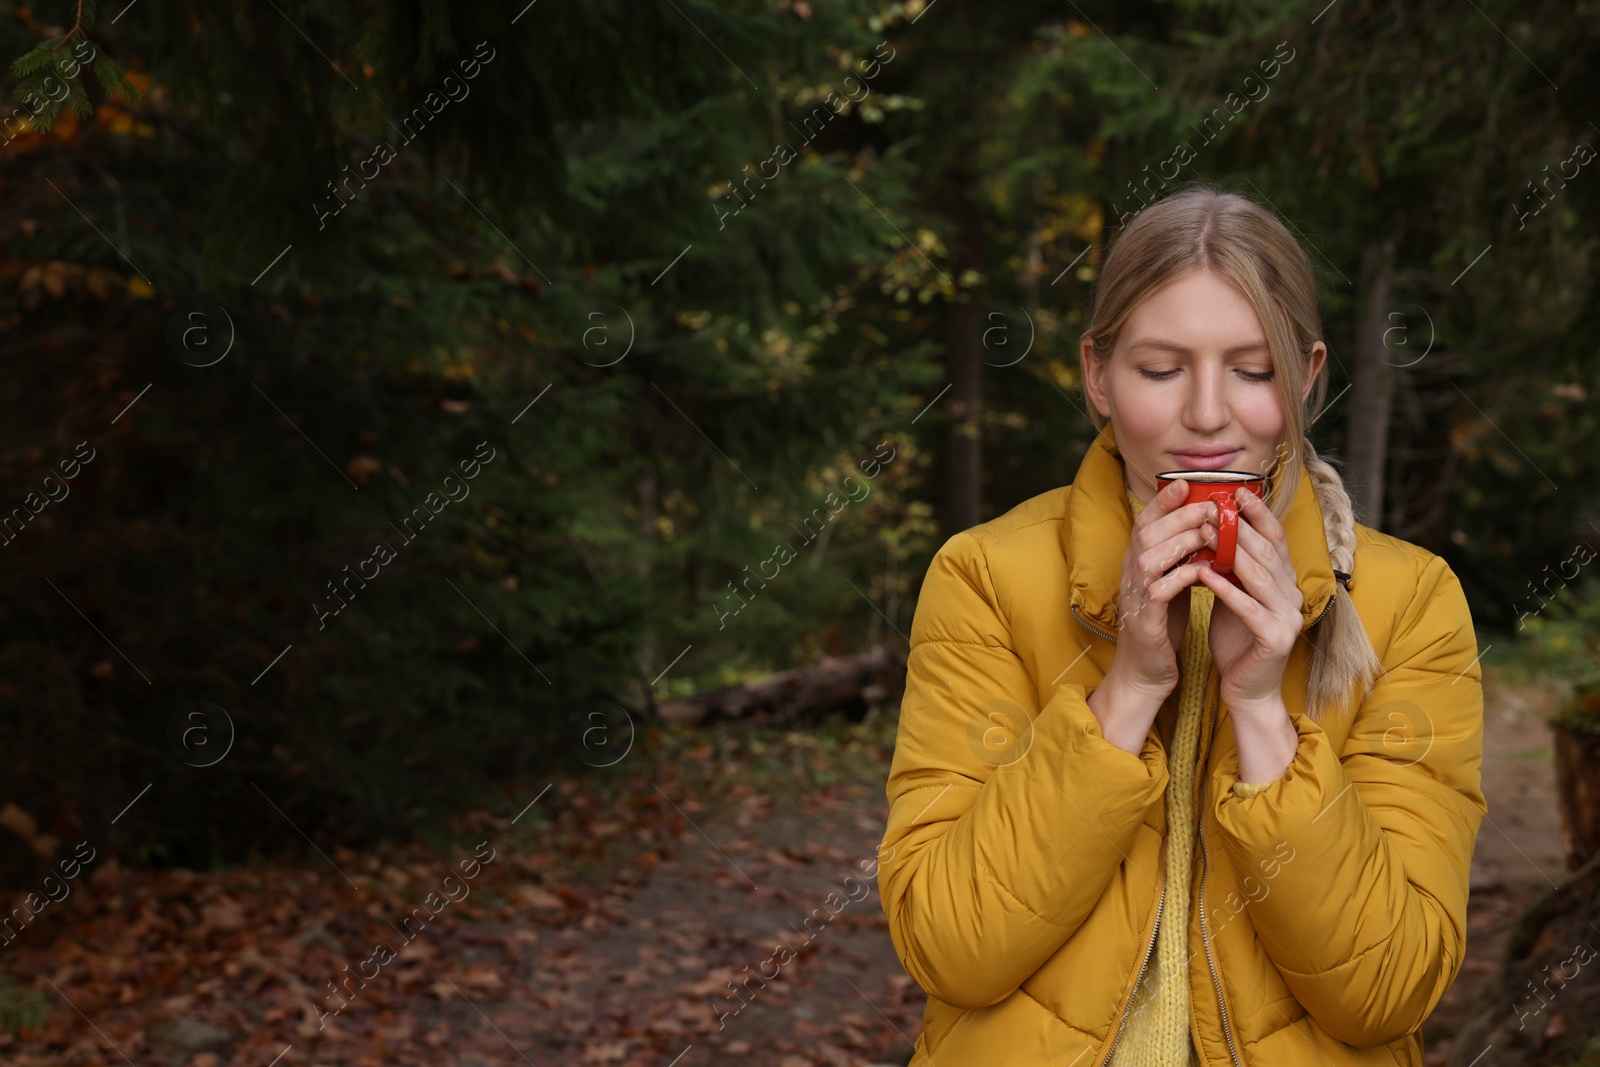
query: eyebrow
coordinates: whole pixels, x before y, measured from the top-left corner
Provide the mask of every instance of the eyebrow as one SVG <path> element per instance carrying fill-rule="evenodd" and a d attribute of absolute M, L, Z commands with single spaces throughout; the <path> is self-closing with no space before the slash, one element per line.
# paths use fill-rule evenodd
<path fill-rule="evenodd" d="M 1193 355 L 1193 350 L 1176 342 L 1159 339 L 1143 339 L 1130 344 L 1129 349 L 1147 347 L 1168 350 L 1185 355 Z M 1223 352 L 1224 356 L 1244 353 L 1259 352 L 1271 352 L 1266 343 L 1262 341 L 1233 346 Z"/>

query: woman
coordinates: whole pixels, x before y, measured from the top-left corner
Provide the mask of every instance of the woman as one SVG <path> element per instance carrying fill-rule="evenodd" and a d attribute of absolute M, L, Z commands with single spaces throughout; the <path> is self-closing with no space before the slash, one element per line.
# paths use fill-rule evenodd
<path fill-rule="evenodd" d="M 1420 1029 L 1462 964 L 1471 851 L 1486 807 L 1479 785 L 1483 704 L 1473 625 L 1458 579 L 1439 556 L 1355 522 L 1341 478 L 1305 436 L 1327 393 L 1314 275 L 1305 254 L 1275 215 L 1246 198 L 1193 187 L 1144 208 L 1107 255 L 1080 355 L 1097 435 L 1070 486 L 1047 492 L 948 540 L 931 563 L 913 621 L 907 683 L 887 790 L 891 813 L 876 874 L 900 961 L 930 997 L 912 1063 L 1087 1066 L 1421 1064 Z M 1214 503 L 1184 504 L 1185 486 L 1157 481 L 1158 472 L 1203 468 L 1267 473 L 1264 499 L 1241 489 L 1234 585 L 1189 555 L 1216 542 Z"/>

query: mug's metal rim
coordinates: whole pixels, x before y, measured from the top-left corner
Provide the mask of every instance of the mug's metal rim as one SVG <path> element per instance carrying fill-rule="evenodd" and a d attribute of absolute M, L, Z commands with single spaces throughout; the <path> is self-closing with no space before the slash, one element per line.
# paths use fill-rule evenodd
<path fill-rule="evenodd" d="M 1248 482 L 1267 482 L 1267 476 L 1256 473 L 1224 469 L 1212 470 L 1169 471 L 1158 473 L 1156 477 L 1162 480 L 1182 479 L 1185 474 L 1230 475 L 1236 476 L 1228 480 L 1228 484 L 1244 484 Z"/>

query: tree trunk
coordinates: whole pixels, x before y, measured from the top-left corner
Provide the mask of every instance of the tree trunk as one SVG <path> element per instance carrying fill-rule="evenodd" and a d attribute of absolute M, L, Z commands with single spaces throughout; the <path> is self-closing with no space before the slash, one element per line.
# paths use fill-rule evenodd
<path fill-rule="evenodd" d="M 820 718 L 833 711 L 864 712 L 873 704 L 897 699 L 902 693 L 906 674 L 905 655 L 893 644 L 885 644 L 856 655 L 826 659 L 815 665 L 793 669 L 740 685 L 714 690 L 660 704 L 656 711 L 662 721 L 695 724 L 714 719 L 742 719 L 764 711 L 779 722 L 794 718 Z"/>
<path fill-rule="evenodd" d="M 1403 372 L 1396 379 L 1394 416 L 1391 420 L 1388 452 L 1393 480 L 1386 483 L 1385 532 L 1436 553 L 1444 553 L 1450 542 L 1448 506 L 1457 472 L 1466 460 L 1451 438 L 1453 423 L 1447 414 L 1461 401 L 1453 385 L 1468 368 L 1459 352 L 1429 348 L 1435 338 L 1415 330 L 1405 347 L 1390 346 L 1399 352 L 1411 352 L 1410 356 L 1393 355 L 1391 359 Z"/>
<path fill-rule="evenodd" d="M 653 547 L 659 535 L 657 528 L 658 506 L 658 483 L 654 466 L 647 463 L 639 475 L 635 487 L 639 502 L 639 535 L 641 539 L 641 551 L 635 566 L 637 580 L 644 591 L 644 602 L 650 603 Z M 644 627 L 634 657 L 645 703 L 650 700 L 649 681 L 663 666 L 658 629 L 654 624 Z"/>
<path fill-rule="evenodd" d="M 968 269 L 981 271 L 982 211 L 968 196 L 972 182 L 964 178 L 954 183 L 956 208 L 962 221 L 950 257 L 957 288 L 957 302 L 952 305 L 949 323 L 947 367 L 952 384 L 948 395 L 951 415 L 946 481 L 945 536 L 949 536 L 983 522 L 982 509 L 983 454 L 982 450 L 983 403 L 982 284 L 963 288 L 959 280 Z"/>
<path fill-rule="evenodd" d="M 951 422 L 948 445 L 946 536 L 967 529 L 981 522 L 982 437 L 982 349 L 977 340 L 979 333 L 979 309 L 975 302 L 958 304 L 952 309 L 948 364 L 952 386 L 950 392 Z"/>
<path fill-rule="evenodd" d="M 1565 848 L 1567 867 L 1576 869 L 1600 852 L 1600 774 L 1600 737 L 1592 733 L 1574 731 L 1555 724 L 1552 728 L 1555 744 L 1555 762 L 1561 834 Z"/>
<path fill-rule="evenodd" d="M 1394 368 L 1384 334 L 1389 329 L 1394 268 L 1395 239 L 1391 236 L 1378 243 L 1369 244 L 1363 253 L 1350 401 L 1347 406 L 1347 485 L 1358 522 L 1382 529 L 1387 443 L 1394 382 Z"/>

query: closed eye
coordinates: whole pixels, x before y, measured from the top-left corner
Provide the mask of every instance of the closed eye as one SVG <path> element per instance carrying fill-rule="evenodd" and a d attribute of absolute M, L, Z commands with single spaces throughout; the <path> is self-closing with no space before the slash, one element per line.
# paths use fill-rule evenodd
<path fill-rule="evenodd" d="M 1255 372 L 1241 370 L 1237 372 L 1246 380 L 1258 383 L 1270 381 L 1275 377 L 1275 371 Z M 1163 381 L 1178 373 L 1177 369 L 1156 372 L 1139 367 L 1138 372 L 1144 379 Z"/>

